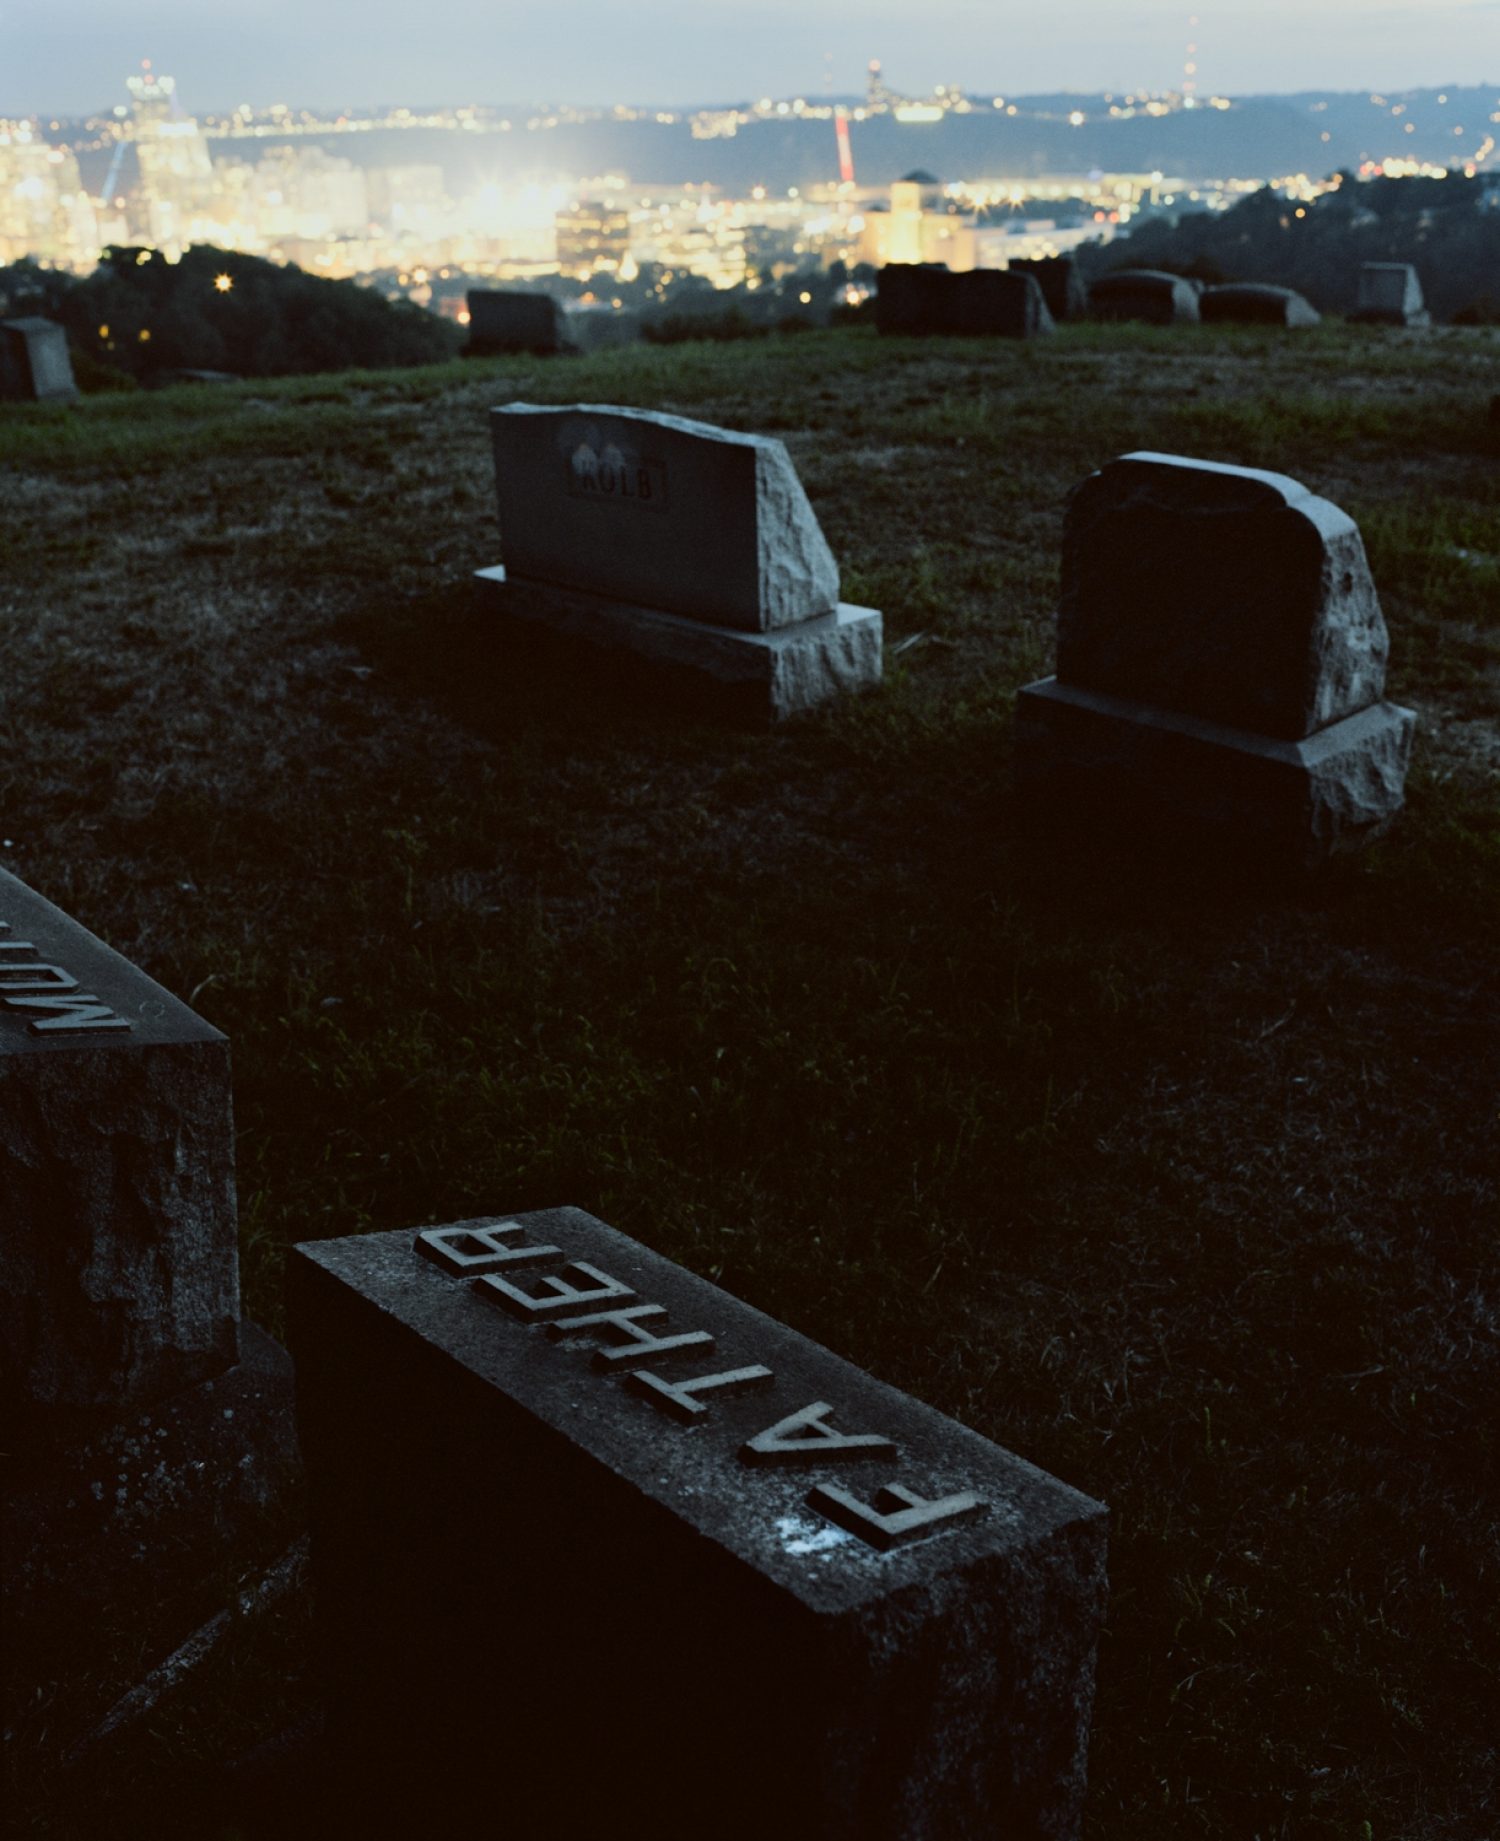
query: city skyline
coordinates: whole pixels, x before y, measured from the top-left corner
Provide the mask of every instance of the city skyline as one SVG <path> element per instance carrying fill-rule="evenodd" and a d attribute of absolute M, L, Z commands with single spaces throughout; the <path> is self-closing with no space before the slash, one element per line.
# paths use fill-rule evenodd
<path fill-rule="evenodd" d="M 1180 83 L 1189 60 L 1199 87 L 1234 94 L 1419 87 L 1500 80 L 1500 0 L 1444 0 L 1434 5 L 1335 0 L 1228 6 L 1168 0 L 1071 0 L 1039 17 L 998 20 L 990 0 L 949 0 L 925 12 L 915 34 L 910 6 L 890 0 L 769 0 L 753 10 L 640 0 L 628 10 L 584 0 L 553 16 L 456 0 L 437 34 L 394 0 L 374 0 L 356 16 L 326 0 L 263 0 L 250 24 L 226 9 L 209 26 L 187 0 L 145 0 L 125 19 L 104 0 L 76 0 L 63 25 L 47 0 L 12 0 L 0 10 L 0 116 L 77 115 L 106 110 L 122 100 L 123 76 L 147 58 L 175 74 L 188 106 L 197 113 L 225 111 L 241 103 L 353 108 L 389 103 L 558 101 L 593 107 L 619 101 L 675 107 L 774 96 L 848 94 L 862 89 L 869 58 L 881 58 L 894 84 L 920 94 L 946 82 L 977 93 L 1167 89 Z"/>

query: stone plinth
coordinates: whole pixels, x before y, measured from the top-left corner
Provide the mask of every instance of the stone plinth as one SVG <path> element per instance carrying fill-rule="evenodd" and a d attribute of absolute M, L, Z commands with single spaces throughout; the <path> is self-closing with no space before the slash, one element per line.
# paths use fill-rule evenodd
<path fill-rule="evenodd" d="M 567 640 L 584 668 L 608 669 L 608 656 L 623 653 L 655 673 L 662 688 L 677 681 L 686 701 L 703 713 L 752 724 L 778 721 L 807 711 L 835 696 L 878 686 L 882 673 L 882 617 L 877 611 L 843 603 L 827 614 L 764 633 L 743 633 L 648 608 L 637 607 L 508 575 L 502 566 L 475 572 L 476 587 L 484 603 L 506 618 Z"/>
<path fill-rule="evenodd" d="M 0 322 L 0 400 L 71 400 L 78 396 L 64 327 L 37 315 Z"/>
<path fill-rule="evenodd" d="M 1096 278 L 1089 286 L 1089 310 L 1094 318 L 1105 320 L 1140 320 L 1156 324 L 1194 323 L 1200 319 L 1199 296 L 1192 284 L 1183 278 L 1166 272 L 1142 269 L 1114 271 Z"/>
<path fill-rule="evenodd" d="M 1208 287 L 1199 299 L 1199 315 L 1205 323 L 1232 323 L 1261 324 L 1292 328 L 1318 325 L 1322 317 L 1301 294 L 1291 289 L 1256 283 L 1232 283 Z"/>
<path fill-rule="evenodd" d="M 1075 489 L 1065 521 L 1056 677 L 1025 688 L 1018 699 L 1016 779 L 1026 817 L 1039 827 L 1101 826 L 1119 836 L 1210 838 L 1307 868 L 1378 833 L 1399 810 L 1414 725 L 1412 713 L 1382 701 L 1388 636 L 1357 528 L 1338 508 L 1285 476 L 1141 452 L 1112 462 Z"/>
<path fill-rule="evenodd" d="M 14 877 L 0 871 L 0 1194 L 4 1197 L 5 1231 L 0 1253 L 0 1387 L 11 1423 L 72 1423 L 94 1413 L 123 1411 L 217 1374 L 237 1358 L 238 1282 L 229 1055 L 226 1039 L 158 985 Z"/>
<path fill-rule="evenodd" d="M 624 1804 L 661 1835 L 780 1833 L 862 1841 L 1078 1835 L 1095 1649 L 1104 1596 L 1104 1510 L 1087 1498 L 573 1208 L 523 1216 L 305 1245 L 292 1252 L 290 1306 L 332 1745 L 343 1793 L 397 1823 L 419 1810 L 426 1832 L 462 1833 L 500 1808 L 517 1834 L 558 1836 L 619 1829 Z"/>

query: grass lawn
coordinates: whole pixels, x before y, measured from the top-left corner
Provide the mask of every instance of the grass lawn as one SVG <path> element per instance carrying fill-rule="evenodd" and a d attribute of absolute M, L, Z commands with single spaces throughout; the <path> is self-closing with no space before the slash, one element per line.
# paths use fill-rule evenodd
<path fill-rule="evenodd" d="M 1500 379 L 1500 333 L 1407 334 L 1329 325 L 1305 332 L 1074 327 L 1038 343 L 884 340 L 861 330 L 114 397 L 0 411 L 0 860 L 225 1029 L 234 1045 L 244 1280 L 250 1314 L 277 1330 L 285 1248 L 296 1240 L 576 1202 L 1112 1506 L 1111 1591 L 1092 1741 L 1089 1834 L 1098 1841 L 1435 1841 L 1500 1829 L 1495 1086 L 1500 839 L 1500 436 L 1484 410 Z M 1094 466 L 1136 447 L 1280 469 L 1333 499 L 1361 524 L 1393 638 L 1388 693 L 1421 717 L 1405 815 L 1351 872 L 1308 891 L 1224 885 L 1196 868 L 1037 857 L 1022 846 L 1009 783 L 1013 693 L 1049 668 L 1064 494 Z M 520 670 L 471 601 L 468 576 L 500 555 L 484 409 L 509 398 L 646 405 L 785 438 L 843 569 L 844 598 L 885 610 L 888 678 L 881 692 L 768 734 L 709 728 L 651 711 L 598 677 Z M 186 1759 L 262 1736 L 287 1709 L 252 1658 L 203 1682 L 152 1730 L 157 1753 Z M 274 1670 L 295 1682 L 299 1625 L 289 1613 Z"/>

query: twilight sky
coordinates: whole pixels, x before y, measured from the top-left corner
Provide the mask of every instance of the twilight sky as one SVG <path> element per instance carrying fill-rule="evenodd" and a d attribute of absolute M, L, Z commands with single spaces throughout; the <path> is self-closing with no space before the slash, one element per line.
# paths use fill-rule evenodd
<path fill-rule="evenodd" d="M 1200 92 L 1387 89 L 1500 81 L 1500 0 L 1058 0 L 1044 8 L 1002 0 L 565 0 L 449 0 L 439 7 L 391 0 L 64 0 L 0 0 L 0 116 L 87 112 L 124 100 L 123 78 L 146 57 L 175 78 L 189 111 L 282 101 L 295 105 L 542 100 L 682 103 L 858 90 L 869 58 L 880 57 L 892 86 L 917 93 L 946 80 L 978 94 L 1170 87 L 1180 76 L 1189 37 L 1197 42 Z"/>

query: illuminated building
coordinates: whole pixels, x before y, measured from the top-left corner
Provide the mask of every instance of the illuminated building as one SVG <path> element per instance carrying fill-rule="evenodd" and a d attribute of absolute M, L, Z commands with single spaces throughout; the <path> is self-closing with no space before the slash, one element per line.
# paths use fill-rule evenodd
<path fill-rule="evenodd" d="M 0 122 L 0 262 L 12 262 L 30 256 L 46 263 L 75 268 L 92 267 L 101 247 L 95 209 L 85 193 L 76 158 L 71 151 L 51 147 L 24 124 Z"/>
<path fill-rule="evenodd" d="M 148 63 L 142 75 L 127 79 L 146 218 L 145 229 L 153 245 L 176 255 L 191 242 L 210 238 L 216 226 L 214 173 L 208 147 L 195 119 L 181 115 L 173 77 L 152 74 Z"/>
<path fill-rule="evenodd" d="M 555 222 L 557 267 L 562 274 L 585 279 L 598 272 L 618 273 L 630 252 L 630 224 L 628 212 L 624 208 L 585 198 L 556 213 Z"/>

